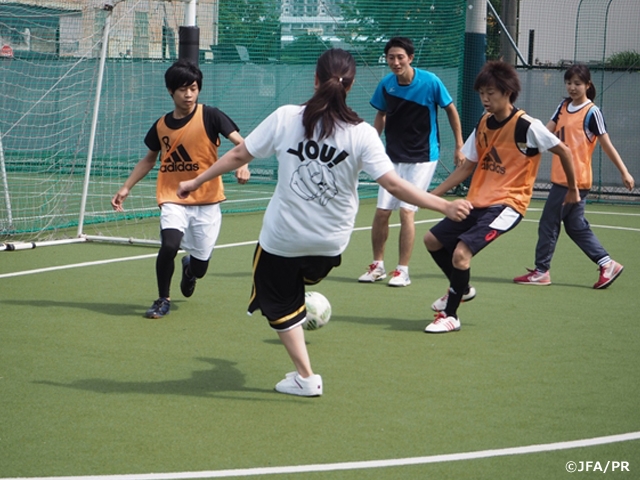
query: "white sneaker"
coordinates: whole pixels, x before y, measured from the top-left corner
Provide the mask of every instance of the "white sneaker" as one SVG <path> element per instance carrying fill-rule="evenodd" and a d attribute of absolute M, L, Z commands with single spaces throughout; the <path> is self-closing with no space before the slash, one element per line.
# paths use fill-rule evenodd
<path fill-rule="evenodd" d="M 448 316 L 443 312 L 438 312 L 435 317 L 433 322 L 426 326 L 425 331 L 427 333 L 447 333 L 453 331 L 459 331 L 461 326 L 460 320 L 457 318 L 452 316 Z"/>
<path fill-rule="evenodd" d="M 290 372 L 275 386 L 275 390 L 281 393 L 308 397 L 321 396 L 323 392 L 323 385 L 321 375 L 313 375 L 307 378 L 303 378 L 296 372 Z"/>
<path fill-rule="evenodd" d="M 402 287 L 409 286 L 411 283 L 408 273 L 404 272 L 400 270 L 396 269 L 391 274 L 391 278 L 388 283 L 389 286 L 394 287 Z"/>
<path fill-rule="evenodd" d="M 439 312 L 443 311 L 446 307 L 448 298 L 448 293 L 443 296 L 435 301 L 431 306 L 432 310 Z M 476 295 L 476 290 L 473 286 L 469 286 L 469 291 L 465 294 L 464 294 L 462 298 L 462 302 L 466 302 L 470 301 L 474 299 Z"/>
<path fill-rule="evenodd" d="M 384 268 L 380 268 L 378 262 L 373 262 L 368 268 L 367 272 L 360 276 L 358 280 L 359 282 L 368 283 L 372 283 L 386 278 L 386 272 Z"/>

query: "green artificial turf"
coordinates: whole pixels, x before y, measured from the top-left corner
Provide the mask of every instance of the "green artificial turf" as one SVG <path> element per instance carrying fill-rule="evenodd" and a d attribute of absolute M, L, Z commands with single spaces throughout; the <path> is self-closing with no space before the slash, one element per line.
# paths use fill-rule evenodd
<path fill-rule="evenodd" d="M 322 292 L 332 302 L 333 316 L 327 327 L 306 334 L 314 370 L 324 377 L 324 395 L 319 398 L 298 398 L 275 393 L 272 387 L 293 367 L 285 351 L 261 315 L 246 316 L 254 245 L 229 246 L 256 239 L 262 218 L 260 214 L 226 216 L 208 274 L 188 301 L 179 294 L 179 268 L 174 275 L 172 313 L 162 320 L 147 320 L 142 315 L 156 297 L 154 266 L 156 248 L 87 243 L 0 254 L 0 478 L 188 472 L 397 459 L 480 451 L 576 440 L 640 431 L 639 309 L 640 259 L 636 251 L 640 234 L 639 207 L 588 206 L 588 217 L 605 247 L 626 269 L 609 290 L 592 290 L 598 270 L 563 233 L 553 262 L 551 287 L 514 285 L 512 278 L 532 266 L 539 210 L 532 210 L 522 224 L 474 258 L 470 275 L 478 297 L 460 307 L 461 332 L 429 336 L 422 331 L 432 318 L 429 304 L 446 291 L 447 283 L 424 248 L 420 239 L 438 215 L 420 211 L 411 270 L 411 287 L 389 289 L 384 282 L 360 285 L 356 280 L 371 260 L 369 227 L 375 205 L 364 201 L 343 264 L 313 289 Z M 640 441 L 551 452 L 379 468 L 268 475 L 268 478 L 359 479 L 433 478 L 444 479 L 565 478 L 567 461 L 629 461 L 636 471 L 640 460 Z M 7 277 L 7 273 L 138 255 L 143 259 Z M 393 269 L 397 256 L 397 228 L 393 228 L 387 245 L 386 268 Z"/>

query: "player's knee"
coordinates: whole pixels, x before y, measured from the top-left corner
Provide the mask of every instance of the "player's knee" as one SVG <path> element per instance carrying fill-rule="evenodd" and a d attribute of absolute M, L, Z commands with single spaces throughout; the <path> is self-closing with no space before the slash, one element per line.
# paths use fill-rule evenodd
<path fill-rule="evenodd" d="M 463 242 L 459 242 L 455 249 L 453 253 L 452 259 L 452 263 L 454 267 L 460 270 L 465 270 L 470 268 L 470 264 L 472 256 L 472 253 L 468 247 Z"/>
<path fill-rule="evenodd" d="M 425 235 L 423 239 L 425 245 L 428 251 L 436 251 L 441 249 L 442 245 L 433 234 L 429 231 L 425 234 Z"/>
<path fill-rule="evenodd" d="M 406 223 L 410 222 L 413 223 L 415 216 L 415 212 L 412 210 L 407 209 L 403 208 L 400 208 L 400 217 L 401 223 Z"/>
<path fill-rule="evenodd" d="M 392 210 L 377 208 L 374 216 L 374 220 L 381 221 L 388 221 L 391 215 L 392 211 Z"/>
<path fill-rule="evenodd" d="M 180 248 L 181 242 L 184 234 L 180 231 L 175 229 L 166 229 L 161 231 L 161 248 L 168 252 L 174 251 L 176 255 Z"/>

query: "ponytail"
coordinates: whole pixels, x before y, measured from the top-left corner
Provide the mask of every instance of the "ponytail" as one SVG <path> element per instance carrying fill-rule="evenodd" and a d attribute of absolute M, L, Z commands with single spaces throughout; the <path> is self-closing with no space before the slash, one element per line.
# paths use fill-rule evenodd
<path fill-rule="evenodd" d="M 317 87 L 313 96 L 306 103 L 302 121 L 305 131 L 305 137 L 309 139 L 313 138 L 317 125 L 321 125 L 318 140 L 331 136 L 339 126 L 339 122 L 356 125 L 363 121 L 346 103 L 347 92 L 353 84 L 356 68 L 355 61 L 349 52 L 339 49 L 331 49 L 326 51 L 318 58 L 316 69 Z"/>

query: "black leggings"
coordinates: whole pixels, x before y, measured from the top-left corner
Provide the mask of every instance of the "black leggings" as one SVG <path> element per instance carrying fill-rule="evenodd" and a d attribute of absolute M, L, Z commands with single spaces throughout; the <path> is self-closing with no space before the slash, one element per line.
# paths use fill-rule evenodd
<path fill-rule="evenodd" d="M 181 231 L 174 229 L 166 229 L 161 231 L 161 245 L 156 262 L 156 272 L 159 296 L 169 298 L 171 282 L 175 269 L 175 258 L 179 250 L 183 236 Z M 202 278 L 206 274 L 210 260 L 201 260 L 191 256 L 189 273 L 196 278 Z"/>

